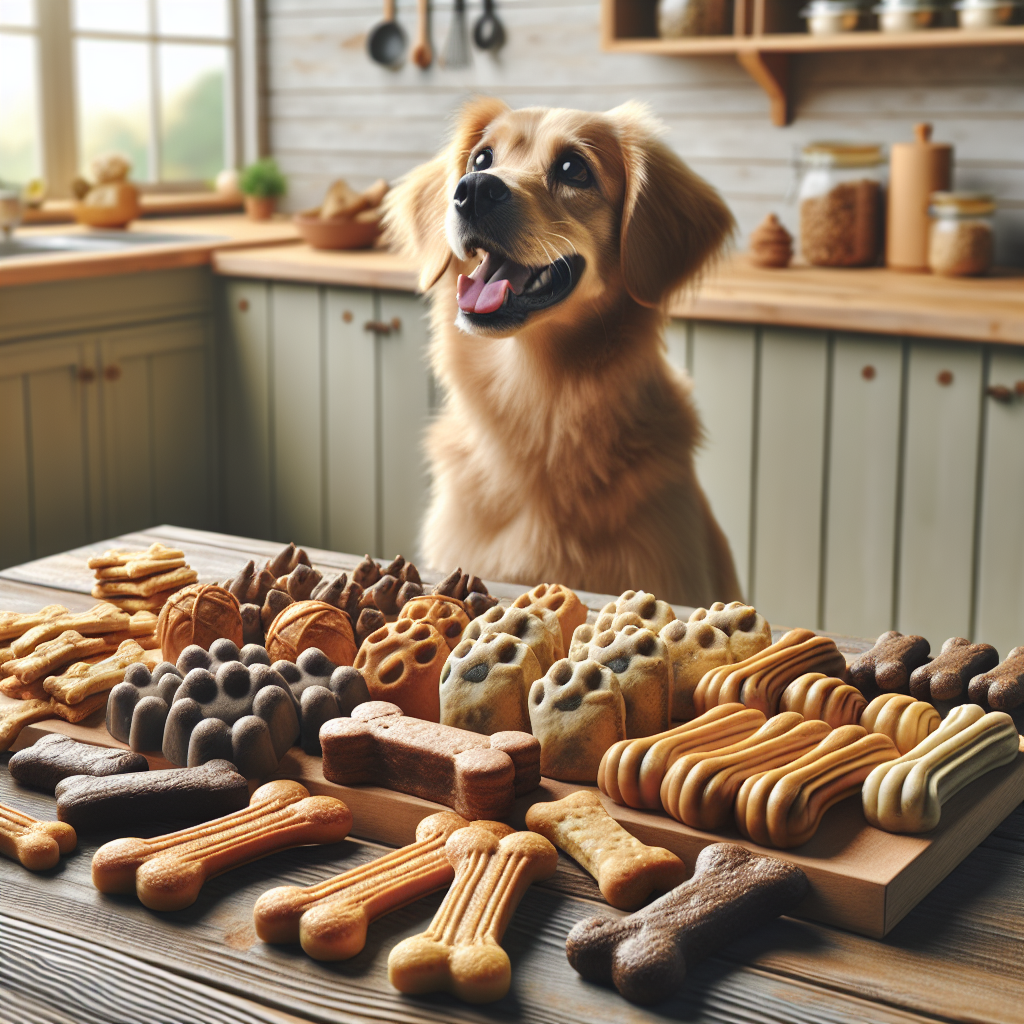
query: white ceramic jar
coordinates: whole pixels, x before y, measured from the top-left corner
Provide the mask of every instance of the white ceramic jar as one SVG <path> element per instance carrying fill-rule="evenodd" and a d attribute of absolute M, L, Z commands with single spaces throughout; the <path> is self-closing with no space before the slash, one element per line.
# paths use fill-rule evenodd
<path fill-rule="evenodd" d="M 809 4 L 800 11 L 800 16 L 805 19 L 808 32 L 813 35 L 829 35 L 856 30 L 861 19 L 862 11 L 860 0 L 812 0 Z"/>
<path fill-rule="evenodd" d="M 1002 26 L 1011 23 L 1019 4 L 1012 0 L 961 0 L 953 5 L 953 9 L 956 13 L 959 27 L 963 29 L 982 29 Z"/>
<path fill-rule="evenodd" d="M 877 17 L 879 29 L 884 32 L 908 32 L 930 28 L 937 20 L 940 8 L 927 0 L 884 0 L 871 9 Z"/>

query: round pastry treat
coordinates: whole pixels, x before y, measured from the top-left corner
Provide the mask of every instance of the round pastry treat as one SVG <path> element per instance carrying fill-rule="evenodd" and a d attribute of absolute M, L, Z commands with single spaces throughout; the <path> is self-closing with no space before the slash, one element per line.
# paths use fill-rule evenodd
<path fill-rule="evenodd" d="M 526 643 L 534 651 L 542 671 L 546 672 L 555 661 L 563 657 L 561 627 L 555 614 L 548 609 L 534 606 L 529 609 L 517 608 L 507 608 L 497 605 L 471 621 L 463 634 L 465 638 L 474 639 L 493 633 L 507 633 Z"/>
<path fill-rule="evenodd" d="M 779 708 L 780 712 L 797 711 L 807 719 L 821 719 L 834 728 L 858 724 L 862 714 L 868 705 L 860 690 L 838 678 L 812 672 L 803 674 L 786 686 L 782 693 Z"/>
<path fill-rule="evenodd" d="M 451 652 L 441 673 L 440 690 L 440 720 L 443 724 L 487 735 L 510 730 L 530 732 L 528 701 L 531 686 L 542 674 L 535 654 L 527 644 L 508 634 L 492 633 L 475 640 L 465 639 Z"/>
<path fill-rule="evenodd" d="M 567 651 L 576 628 L 587 621 L 587 608 L 575 592 L 561 584 L 546 584 L 542 583 L 515 599 L 513 607 L 531 609 L 535 607 L 545 608 L 554 613 L 559 621 L 562 637 L 562 649 Z"/>
<path fill-rule="evenodd" d="M 881 733 L 892 739 L 901 755 L 908 753 L 940 727 L 941 719 L 939 712 L 929 703 L 904 694 L 890 692 L 881 694 L 870 702 L 861 714 L 860 725 L 871 733 Z"/>
<path fill-rule="evenodd" d="M 218 638 L 227 638 L 239 647 L 243 645 L 243 627 L 239 601 L 229 591 L 215 584 L 193 584 L 173 593 L 162 607 L 157 622 L 156 637 L 165 661 L 174 663 L 185 648 L 194 644 L 206 649 Z"/>
<path fill-rule="evenodd" d="M 609 603 L 603 608 L 596 621 L 598 631 L 609 629 L 619 629 L 626 625 L 636 625 L 650 629 L 656 633 L 677 617 L 671 606 L 667 602 L 656 599 L 654 595 L 644 591 L 626 590 L 615 601 Z M 637 615 L 641 621 L 637 622 L 632 619 L 616 621 L 628 614 Z"/>
<path fill-rule="evenodd" d="M 351 622 L 347 614 L 334 606 L 315 600 L 305 600 L 287 605 L 275 618 L 267 631 L 265 646 L 272 660 L 294 661 L 302 651 L 314 647 L 318 648 L 336 665 L 351 665 L 356 655 L 356 649 Z"/>
<path fill-rule="evenodd" d="M 440 721 L 439 685 L 441 673 L 450 652 L 444 637 L 425 620 L 399 619 L 369 635 L 360 648 L 354 664 L 365 679 L 371 701 L 386 701 L 396 705 L 408 716 L 434 722 Z"/>
<path fill-rule="evenodd" d="M 444 638 L 449 650 L 454 650 L 459 644 L 465 629 L 469 624 L 470 616 L 466 613 L 464 603 L 458 599 L 436 594 L 425 594 L 411 599 L 402 606 L 399 618 L 425 621 L 435 628 Z"/>
<path fill-rule="evenodd" d="M 728 635 L 711 623 L 691 616 L 689 621 L 675 619 L 662 629 L 660 636 L 666 646 L 672 681 L 671 716 L 673 720 L 688 721 L 696 717 L 692 695 L 706 672 L 732 662 Z"/>

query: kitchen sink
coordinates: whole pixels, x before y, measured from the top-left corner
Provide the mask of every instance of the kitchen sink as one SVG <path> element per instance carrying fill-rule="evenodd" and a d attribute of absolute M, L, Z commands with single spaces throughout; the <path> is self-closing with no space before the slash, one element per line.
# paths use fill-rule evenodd
<path fill-rule="evenodd" d="M 155 245 L 224 241 L 223 236 L 185 235 L 113 231 L 95 231 L 85 234 L 15 236 L 10 238 L 0 238 L 0 258 L 39 256 L 63 252 L 98 253 L 123 251 Z"/>

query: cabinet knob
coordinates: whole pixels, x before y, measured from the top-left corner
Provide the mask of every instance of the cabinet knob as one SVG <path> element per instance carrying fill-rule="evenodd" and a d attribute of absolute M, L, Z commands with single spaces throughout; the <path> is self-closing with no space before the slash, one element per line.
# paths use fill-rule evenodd
<path fill-rule="evenodd" d="M 78 381 L 84 383 L 93 383 L 96 379 L 96 372 L 92 367 L 78 367 L 76 376 Z"/>
<path fill-rule="evenodd" d="M 351 323 L 353 319 L 353 313 L 349 310 L 345 310 L 342 314 L 342 318 L 343 322 L 347 323 Z"/>
<path fill-rule="evenodd" d="M 105 380 L 113 382 L 119 380 L 122 374 L 122 371 L 120 366 L 116 364 L 110 364 L 104 368 L 103 375 Z"/>
<path fill-rule="evenodd" d="M 954 376 L 952 372 L 948 370 L 942 370 L 937 376 L 937 382 L 942 386 L 948 386 L 952 384 L 954 379 Z"/>
<path fill-rule="evenodd" d="M 237 305 L 240 312 L 247 312 L 249 308 L 249 300 L 243 298 L 238 301 Z"/>
<path fill-rule="evenodd" d="M 876 371 L 874 365 L 865 365 L 861 372 L 863 379 L 868 380 L 873 380 L 876 375 Z"/>

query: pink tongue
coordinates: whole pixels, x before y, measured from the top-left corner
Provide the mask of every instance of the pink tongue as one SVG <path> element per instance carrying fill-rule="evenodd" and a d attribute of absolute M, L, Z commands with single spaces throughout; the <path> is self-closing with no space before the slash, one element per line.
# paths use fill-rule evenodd
<path fill-rule="evenodd" d="M 491 313 L 502 306 L 506 293 L 511 283 L 505 278 L 490 282 L 460 274 L 457 286 L 458 306 L 464 312 Z"/>

